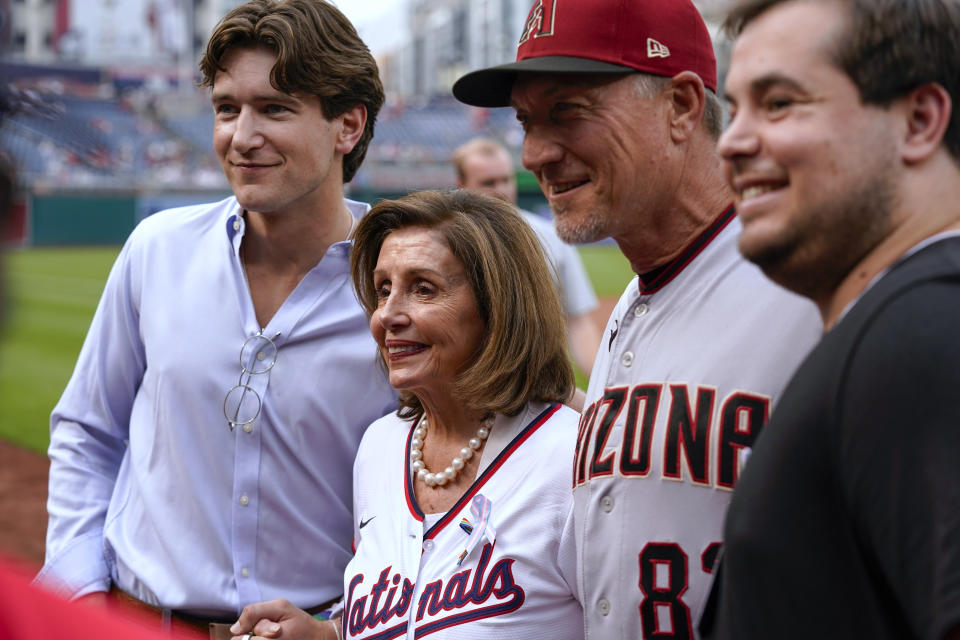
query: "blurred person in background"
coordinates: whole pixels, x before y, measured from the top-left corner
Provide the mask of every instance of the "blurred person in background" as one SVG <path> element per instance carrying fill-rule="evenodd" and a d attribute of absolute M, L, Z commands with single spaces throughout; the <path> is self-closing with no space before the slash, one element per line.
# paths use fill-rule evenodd
<path fill-rule="evenodd" d="M 234 193 L 226 201 L 159 212 L 142 222 L 131 235 L 113 267 L 71 380 L 52 415 L 46 561 L 37 580 L 70 597 L 121 602 L 152 616 L 158 626 L 193 627 L 220 638 L 245 604 L 282 596 L 315 613 L 341 597 L 343 570 L 351 556 L 351 465 L 365 426 L 396 407 L 396 398 L 376 360 L 376 347 L 349 281 L 350 233 L 368 206 L 344 199 L 343 190 L 363 160 L 384 95 L 376 63 L 348 20 L 325 0 L 254 0 L 232 10 L 214 30 L 200 64 L 215 114 L 213 144 Z"/>
<path fill-rule="evenodd" d="M 398 200 L 379 202 L 358 225 L 352 262 L 353 279 L 393 386 L 400 392 L 400 410 L 373 423 L 363 438 L 354 467 L 354 536 L 356 552 L 343 577 L 345 602 L 341 619 L 323 623 L 283 600 L 247 606 L 232 632 L 288 640 L 351 638 L 420 637 L 459 639 L 543 638 L 576 640 L 583 637 L 583 613 L 576 585 L 571 492 L 568 484 L 579 414 L 562 404 L 574 387 L 573 371 L 565 347 L 562 307 L 536 236 L 512 206 L 501 200 L 464 190 L 449 192 L 417 192 Z"/>
<path fill-rule="evenodd" d="M 535 174 L 552 209 L 558 235 L 567 242 L 590 242 L 612 236 L 636 273 L 611 314 L 590 380 L 580 427 L 573 476 L 578 569 L 588 639 L 693 638 L 720 545 L 723 516 L 746 455 L 793 370 L 815 342 L 821 327 L 814 304 L 771 283 L 736 251 L 740 228 L 716 148 L 723 112 L 716 96 L 716 64 L 708 29 L 691 0 L 537 0 L 529 14 L 514 63 L 473 72 L 457 80 L 452 91 L 462 102 L 483 107 L 512 106 L 524 130 L 522 163 Z"/>
<path fill-rule="evenodd" d="M 569 348 L 575 363 L 586 375 L 591 371 L 601 337 L 600 328 L 591 315 L 597 305 L 597 299 L 576 248 L 561 241 L 550 222 L 531 212 L 520 209 L 521 214 L 534 230 L 554 271 L 554 280 L 559 289 L 565 312 Z M 507 148 L 495 140 L 483 138 L 475 138 L 457 148 L 452 157 L 457 176 L 457 187 L 481 192 L 500 198 L 513 205 L 517 205 L 517 185 L 513 161 Z"/>

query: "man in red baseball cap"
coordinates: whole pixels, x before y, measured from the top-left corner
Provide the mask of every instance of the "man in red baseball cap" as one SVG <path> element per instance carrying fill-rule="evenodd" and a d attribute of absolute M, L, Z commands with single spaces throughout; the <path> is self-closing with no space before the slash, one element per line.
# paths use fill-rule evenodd
<path fill-rule="evenodd" d="M 722 520 L 732 490 L 752 444 L 792 371 L 818 338 L 821 325 L 814 305 L 772 284 L 737 252 L 739 228 L 716 148 L 722 120 L 716 89 L 716 65 L 708 30 L 690 0 L 536 0 L 520 39 L 516 62 L 469 73 L 454 83 L 454 96 L 477 107 L 512 106 L 524 128 L 523 164 L 535 174 L 552 208 L 559 237 L 576 244 L 612 236 L 637 273 L 612 313 L 590 378 L 573 471 L 578 584 L 585 610 L 586 638 L 693 638 L 720 546 Z"/>

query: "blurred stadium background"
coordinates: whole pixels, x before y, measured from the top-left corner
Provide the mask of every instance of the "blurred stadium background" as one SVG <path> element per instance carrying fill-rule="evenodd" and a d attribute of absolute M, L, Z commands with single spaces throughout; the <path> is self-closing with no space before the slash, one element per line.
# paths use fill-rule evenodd
<path fill-rule="evenodd" d="M 196 61 L 214 24 L 239 0 L 0 0 L 0 40 L 5 46 L 0 68 L 2 74 L 0 152 L 16 167 L 19 190 L 7 235 L 5 321 L 0 342 L 0 437 L 40 452 L 47 447 L 47 418 L 70 373 L 112 261 L 132 228 L 145 217 L 167 207 L 218 200 L 231 193 L 210 146 L 213 118 L 206 91 L 197 89 Z M 467 70 L 510 61 L 531 0 L 340 0 L 337 4 L 352 20 L 377 57 L 388 94 L 366 161 L 347 191 L 351 198 L 371 202 L 425 188 L 445 188 L 455 184 L 448 158 L 457 145 L 479 134 L 504 141 L 518 159 L 523 135 L 510 109 L 476 109 L 459 104 L 449 95 L 452 82 Z M 611 244 L 580 248 L 599 296 L 616 298 L 631 275 L 627 262 Z M 520 206 L 550 216 L 531 173 L 519 170 Z M 715 25 L 724 0 L 697 2 L 711 25 Z M 717 48 L 721 63 L 727 56 L 722 42 Z M 364 23 L 353 15 L 371 16 Z"/>

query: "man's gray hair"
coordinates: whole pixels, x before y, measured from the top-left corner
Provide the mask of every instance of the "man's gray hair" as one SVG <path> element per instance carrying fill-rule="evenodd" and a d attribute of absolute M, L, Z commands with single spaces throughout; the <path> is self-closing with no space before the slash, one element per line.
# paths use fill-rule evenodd
<path fill-rule="evenodd" d="M 705 86 L 705 101 L 703 121 L 708 133 L 717 141 L 723 130 L 723 112 L 721 103 L 715 93 Z M 635 73 L 634 88 L 638 97 L 650 99 L 662 92 L 671 83 L 671 78 L 667 77 L 644 73 Z"/>

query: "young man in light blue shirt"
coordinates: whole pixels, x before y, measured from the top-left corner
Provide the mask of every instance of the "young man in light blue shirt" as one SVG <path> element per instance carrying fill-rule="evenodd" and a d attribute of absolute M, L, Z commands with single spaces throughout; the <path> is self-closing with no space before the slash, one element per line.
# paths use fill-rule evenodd
<path fill-rule="evenodd" d="M 112 270 L 73 376 L 51 419 L 49 523 L 46 563 L 38 579 L 69 596 L 123 600 L 153 611 L 161 624 L 232 622 L 244 604 L 283 596 L 307 609 L 320 608 L 341 595 L 343 569 L 351 554 L 351 468 L 365 426 L 394 407 L 395 397 L 377 363 L 375 346 L 349 280 L 350 231 L 367 206 L 344 199 L 342 190 L 362 162 L 384 94 L 374 59 L 346 18 L 325 0 L 251 1 L 230 12 L 213 33 L 201 63 L 204 84 L 210 87 L 215 117 L 213 143 L 235 195 L 221 202 L 165 211 L 148 218 L 132 233 Z"/>

